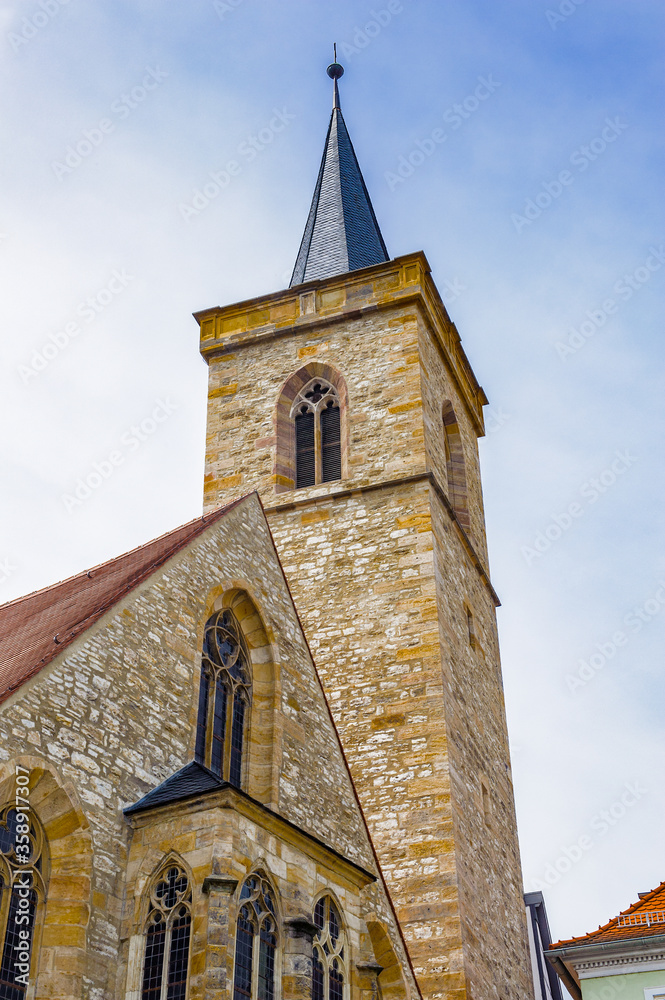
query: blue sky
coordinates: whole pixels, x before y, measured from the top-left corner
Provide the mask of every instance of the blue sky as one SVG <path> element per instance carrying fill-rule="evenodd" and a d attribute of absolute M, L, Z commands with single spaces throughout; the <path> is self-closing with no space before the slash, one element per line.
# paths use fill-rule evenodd
<path fill-rule="evenodd" d="M 665 877 L 660 846 L 664 821 L 663 637 L 664 633 L 662 303 L 665 251 L 662 188 L 662 6 L 652 1 L 479 2 L 316 3 L 237 0 L 180 5 L 9 0 L 0 15 L 4 99 L 0 254 L 3 258 L 3 490 L 0 597 L 9 599 L 104 560 L 197 515 L 201 504 L 206 382 L 192 311 L 279 289 L 288 283 L 308 209 L 329 116 L 330 82 L 324 73 L 335 40 L 347 71 L 341 83 L 343 110 L 390 254 L 423 249 L 490 404 L 487 437 L 481 443 L 492 574 L 503 603 L 499 616 L 525 885 L 543 884 L 555 937 L 591 930 Z M 62 499 L 81 478 L 119 449 L 124 460 L 85 502 L 69 511 Z M 239 171 L 196 215 L 182 209 L 232 160 Z M 165 419 L 133 446 L 131 427 L 150 416 L 161 400 Z M 420 149 L 431 150 L 409 176 L 395 183 L 398 166 Z M 265 141 L 252 159 L 244 143 L 261 133 Z M 282 129 L 270 133 L 277 110 Z"/>

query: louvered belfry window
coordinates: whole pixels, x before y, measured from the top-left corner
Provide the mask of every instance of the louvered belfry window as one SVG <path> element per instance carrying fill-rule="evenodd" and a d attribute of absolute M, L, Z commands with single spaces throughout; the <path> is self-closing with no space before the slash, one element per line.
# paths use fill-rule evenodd
<path fill-rule="evenodd" d="M 341 414 L 338 394 L 334 386 L 324 378 L 312 379 L 298 394 L 291 409 L 295 432 L 296 474 L 296 489 L 341 479 Z"/>
<path fill-rule="evenodd" d="M 303 411 L 296 414 L 295 421 L 296 447 L 296 488 L 314 485 L 316 481 L 315 442 L 315 415 L 313 411 L 306 409 L 303 405 Z"/>
<path fill-rule="evenodd" d="M 223 609 L 214 613 L 206 624 L 203 644 L 195 755 L 197 760 L 236 787 L 242 786 L 244 745 L 251 701 L 251 677 L 248 651 L 238 622 L 230 609 Z"/>

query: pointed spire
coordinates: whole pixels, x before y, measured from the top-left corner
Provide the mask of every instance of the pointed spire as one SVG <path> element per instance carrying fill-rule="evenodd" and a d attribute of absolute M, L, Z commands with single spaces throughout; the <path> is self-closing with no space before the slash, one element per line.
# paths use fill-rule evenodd
<path fill-rule="evenodd" d="M 339 97 L 338 81 L 345 71 L 336 60 L 336 45 L 335 60 L 326 70 L 333 81 L 333 107 L 322 159 L 306 226 L 291 281 L 290 287 L 307 281 L 326 278 L 389 260 L 389 258 L 342 114 Z"/>

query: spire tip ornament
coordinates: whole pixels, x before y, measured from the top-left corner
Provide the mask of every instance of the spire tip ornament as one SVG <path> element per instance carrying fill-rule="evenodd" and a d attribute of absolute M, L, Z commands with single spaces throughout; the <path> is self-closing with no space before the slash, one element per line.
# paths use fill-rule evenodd
<path fill-rule="evenodd" d="M 344 73 L 344 69 L 342 65 L 337 62 L 336 47 L 336 42 L 334 45 L 334 61 L 327 68 L 327 74 L 334 81 L 333 100 L 333 109 L 341 110 L 339 100 L 338 85 L 338 81 Z"/>

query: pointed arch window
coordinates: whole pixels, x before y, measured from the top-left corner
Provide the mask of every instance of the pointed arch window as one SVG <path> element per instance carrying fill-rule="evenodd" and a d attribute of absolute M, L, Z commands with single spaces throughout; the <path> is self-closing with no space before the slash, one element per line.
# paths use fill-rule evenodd
<path fill-rule="evenodd" d="M 214 613 L 206 624 L 203 645 L 195 755 L 197 760 L 237 788 L 241 787 L 243 775 L 243 753 L 251 703 L 251 677 L 248 651 L 238 622 L 230 609 L 224 609 Z"/>
<path fill-rule="evenodd" d="M 272 887 L 265 877 L 258 873 L 246 879 L 241 889 L 240 904 L 236 927 L 236 938 L 233 1000 L 273 1000 L 276 996 L 276 979 L 277 927 L 275 901 Z"/>
<path fill-rule="evenodd" d="M 154 879 L 150 893 L 150 907 L 146 927 L 144 961 L 141 1000 L 186 1000 L 187 990 L 190 944 L 192 892 L 188 877 L 183 868 L 176 864 L 170 864 Z"/>
<path fill-rule="evenodd" d="M 0 957 L 0 1000 L 25 1000 L 30 976 L 30 968 L 34 966 L 34 951 L 37 921 L 46 899 L 46 876 L 47 854 L 46 841 L 41 825 L 33 812 L 26 813 L 8 805 L 0 814 L 0 941 L 2 945 Z"/>
<path fill-rule="evenodd" d="M 296 489 L 341 479 L 341 413 L 338 393 L 333 384 L 322 378 L 312 379 L 297 395 L 290 410 L 294 425 L 296 470 Z"/>
<path fill-rule="evenodd" d="M 346 977 L 345 941 L 340 914 L 335 904 L 330 896 L 323 896 L 317 901 L 314 911 L 314 921 L 317 931 L 313 944 L 313 979 L 312 1000 L 343 1000 Z"/>

